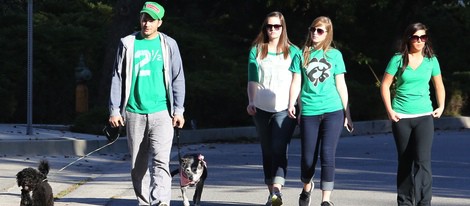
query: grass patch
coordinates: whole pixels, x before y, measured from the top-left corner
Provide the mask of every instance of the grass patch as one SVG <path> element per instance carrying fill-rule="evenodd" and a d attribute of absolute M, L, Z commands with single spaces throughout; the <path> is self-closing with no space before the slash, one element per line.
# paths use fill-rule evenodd
<path fill-rule="evenodd" d="M 79 182 L 75 184 L 74 184 L 66 189 L 60 192 L 54 196 L 55 201 L 56 200 L 61 198 L 67 195 L 72 192 L 78 188 L 82 185 L 86 183 L 91 181 L 93 179 L 91 178 L 87 178 L 83 180 L 82 180 Z"/>

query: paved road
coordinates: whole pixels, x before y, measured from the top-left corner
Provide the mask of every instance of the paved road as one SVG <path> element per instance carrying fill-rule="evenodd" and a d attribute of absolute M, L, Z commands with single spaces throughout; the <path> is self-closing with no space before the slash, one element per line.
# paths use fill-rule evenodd
<path fill-rule="evenodd" d="M 35 167 L 40 159 L 45 158 L 50 161 L 52 169 L 49 179 L 56 196 L 61 196 L 55 202 L 56 206 L 72 205 L 76 206 L 95 205 L 118 206 L 135 206 L 136 202 L 132 192 L 129 174 L 130 166 L 129 157 L 126 152 L 110 153 L 101 153 L 97 152 L 60 172 L 58 170 L 79 157 L 75 156 L 53 155 L 38 156 L 6 155 L 0 156 L 0 205 L 19 205 L 19 191 L 14 178 L 18 171 L 25 167 Z M 336 186 L 332 198 L 334 203 L 339 206 L 395 206 L 395 181 L 396 159 L 395 148 L 391 134 L 378 134 L 361 136 L 343 137 L 340 142 L 337 153 L 337 163 Z M 182 148 L 182 153 L 197 152 L 204 154 L 208 164 L 209 174 L 203 194 L 203 206 L 239 206 L 264 205 L 268 194 L 263 184 L 260 150 L 258 143 L 212 143 L 187 145 Z M 433 165 L 434 189 L 433 206 L 470 206 L 470 130 L 466 130 L 436 131 L 433 152 Z M 296 206 L 301 186 L 299 179 L 300 169 L 300 150 L 299 139 L 293 139 L 289 153 L 289 171 L 286 184 L 283 190 L 285 206 Z M 172 206 L 182 206 L 177 177 L 173 181 L 173 197 Z M 312 205 L 320 205 L 320 190 L 314 190 Z M 175 146 L 173 153 L 172 167 L 177 168 L 177 151 Z M 318 178 L 315 178 L 316 186 L 318 188 Z M 195 188 L 190 188 L 191 195 Z"/>

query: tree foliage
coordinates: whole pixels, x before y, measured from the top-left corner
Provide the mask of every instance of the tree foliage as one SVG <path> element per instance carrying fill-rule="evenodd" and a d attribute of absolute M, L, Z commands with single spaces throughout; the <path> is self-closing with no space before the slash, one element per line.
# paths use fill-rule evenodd
<path fill-rule="evenodd" d="M 74 70 L 78 63 L 80 55 L 84 54 L 88 68 L 94 73 L 100 70 L 103 53 L 103 43 L 105 39 L 103 27 L 109 23 L 112 7 L 98 2 L 84 1 L 35 0 L 34 4 L 33 29 L 33 100 L 34 122 L 39 123 L 69 123 L 73 121 L 75 104 L 75 83 Z M 6 80 L 0 82 L 2 88 L 7 88 L 7 99 L 0 100 L 6 102 L 1 105 L 9 105 L 0 117 L 0 121 L 15 122 L 23 122 L 26 116 L 27 44 L 27 18 L 26 1 L 9 1 L 2 3 L 2 13 L 0 24 L 3 28 L 0 32 L 0 39 L 2 47 L 0 55 L 0 65 L 2 73 L 6 74 Z M 90 87 L 95 86 L 91 82 Z M 92 96 L 94 90 L 90 90 Z"/>
<path fill-rule="evenodd" d="M 368 0 L 352 1 L 330 0 L 319 1 L 311 0 L 244 0 L 240 1 L 226 0 L 163 0 L 159 1 L 167 10 L 160 30 L 176 39 L 181 50 L 187 81 L 186 119 L 200 128 L 253 125 L 251 119 L 246 113 L 246 72 L 248 53 L 252 41 L 258 32 L 265 15 L 274 10 L 281 11 L 286 18 L 290 40 L 301 48 L 307 34 L 307 29 L 313 19 L 321 15 L 328 16 L 333 20 L 335 45 L 343 54 L 348 70 L 346 78 L 349 89 L 353 121 L 387 118 L 379 96 L 378 82 L 388 61 L 395 51 L 399 38 L 407 24 L 418 21 L 427 25 L 439 59 L 448 95 L 447 104 L 454 104 L 446 115 L 469 115 L 465 107 L 470 91 L 465 88 L 470 64 L 466 50 L 470 45 L 469 33 L 470 19 L 469 1 L 426 0 Z M 93 79 L 88 82 L 90 107 L 92 111 L 106 111 L 111 68 L 119 38 L 138 30 L 138 15 L 144 0 L 34 0 L 34 116 L 34 123 L 72 123 L 77 117 L 75 110 L 75 84 L 74 70 L 78 65 L 79 56 L 83 54 L 86 64 L 93 73 Z M 26 65 L 27 27 L 26 0 L 0 0 L 0 44 L 2 48 L 0 52 L 0 106 L 0 122 L 26 122 Z M 106 117 L 97 117 L 106 121 Z"/>

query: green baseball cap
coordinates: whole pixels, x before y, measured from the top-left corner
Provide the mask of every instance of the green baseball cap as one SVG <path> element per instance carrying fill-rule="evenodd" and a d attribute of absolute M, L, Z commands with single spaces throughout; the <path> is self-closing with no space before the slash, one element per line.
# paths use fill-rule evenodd
<path fill-rule="evenodd" d="M 160 20 L 163 18 L 165 10 L 164 9 L 161 5 L 155 2 L 146 2 L 143 7 L 140 13 L 146 13 L 150 15 L 153 19 L 157 19 Z"/>

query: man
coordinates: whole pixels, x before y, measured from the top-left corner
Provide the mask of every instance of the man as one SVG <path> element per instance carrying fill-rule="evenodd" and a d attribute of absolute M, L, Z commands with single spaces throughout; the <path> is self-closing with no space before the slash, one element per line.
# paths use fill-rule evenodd
<path fill-rule="evenodd" d="M 185 81 L 182 62 L 176 41 L 158 30 L 161 25 L 164 14 L 164 8 L 156 2 L 146 2 L 141 11 L 140 20 L 141 32 L 136 32 L 121 39 L 113 69 L 110 97 L 110 115 L 109 122 L 112 127 L 126 126 L 129 151 L 132 157 L 132 165 L 131 176 L 134 189 L 139 205 L 151 205 L 168 206 L 171 199 L 171 177 L 169 169 L 170 154 L 174 132 L 173 127 L 182 128 L 185 121 L 183 116 L 185 92 Z M 147 164 L 151 158 L 151 165 Z"/>

